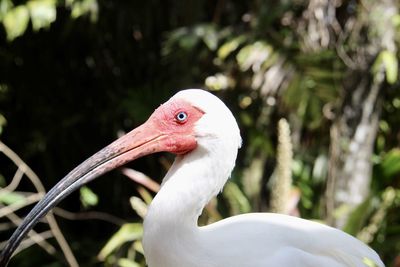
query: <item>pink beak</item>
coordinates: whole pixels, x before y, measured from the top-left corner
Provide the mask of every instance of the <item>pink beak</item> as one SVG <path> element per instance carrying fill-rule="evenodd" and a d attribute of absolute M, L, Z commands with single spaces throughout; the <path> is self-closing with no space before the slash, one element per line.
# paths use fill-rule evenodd
<path fill-rule="evenodd" d="M 150 117 L 150 119 L 142 125 L 115 141 L 86 160 L 65 176 L 58 184 L 53 187 L 37 205 L 33 208 L 16 230 L 1 253 L 0 258 L 0 266 L 6 266 L 13 253 L 26 235 L 42 217 L 43 217 L 64 198 L 77 189 L 88 182 L 109 171 L 137 158 L 153 153 L 164 151 L 168 151 L 168 145 L 171 139 L 171 133 L 165 132 L 157 126 L 157 121 Z"/>

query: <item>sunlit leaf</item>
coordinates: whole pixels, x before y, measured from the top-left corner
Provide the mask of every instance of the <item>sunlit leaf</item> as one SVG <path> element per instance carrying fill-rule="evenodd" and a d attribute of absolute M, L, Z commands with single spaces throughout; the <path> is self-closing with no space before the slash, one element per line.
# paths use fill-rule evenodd
<path fill-rule="evenodd" d="M 138 263 L 130 259 L 124 258 L 122 258 L 118 260 L 118 266 L 121 267 L 140 267 L 142 266 Z"/>
<path fill-rule="evenodd" d="M 141 186 L 138 186 L 137 190 L 144 202 L 148 205 L 152 202 L 153 198 L 153 197 L 147 189 Z"/>
<path fill-rule="evenodd" d="M 382 54 L 382 60 L 385 67 L 386 73 L 386 78 L 388 83 L 391 84 L 395 83 L 397 81 L 398 71 L 398 61 L 395 53 L 391 51 L 386 50 L 381 52 Z"/>
<path fill-rule="evenodd" d="M 136 213 L 141 217 L 144 218 L 147 212 L 147 205 L 143 200 L 135 196 L 130 198 L 130 202 L 131 206 Z"/>
<path fill-rule="evenodd" d="M 366 257 L 363 258 L 363 263 L 367 265 L 365 266 L 372 267 L 378 267 L 377 263 L 371 259 Z"/>
<path fill-rule="evenodd" d="M 11 0 L 0 0 L 0 21 L 2 20 L 7 13 L 13 6 L 13 4 Z"/>
<path fill-rule="evenodd" d="M 84 186 L 80 188 L 80 199 L 84 207 L 88 207 L 97 205 L 98 203 L 98 197 L 89 187 L 85 186 Z"/>
<path fill-rule="evenodd" d="M 382 131 L 384 133 L 388 133 L 390 130 L 390 126 L 388 122 L 384 120 L 381 120 L 379 123 L 379 127 L 380 131 Z"/>
<path fill-rule="evenodd" d="M 400 25 L 400 14 L 396 14 L 392 16 L 391 20 L 393 24 L 395 27 L 399 27 Z"/>
<path fill-rule="evenodd" d="M 242 71 L 246 71 L 251 68 L 255 72 L 259 71 L 264 63 L 272 53 L 273 51 L 272 47 L 266 43 L 261 41 L 258 41 L 253 44 L 247 45 L 240 49 L 236 57 L 238 64 Z"/>
<path fill-rule="evenodd" d="M 215 27 L 214 27 L 211 25 L 201 25 L 197 27 L 196 26 L 195 31 L 196 35 L 202 38 L 207 47 L 212 51 L 216 50 L 218 42 L 218 36 Z"/>
<path fill-rule="evenodd" d="M 252 49 L 252 45 L 247 45 L 241 49 L 240 50 L 236 57 L 238 64 L 241 68 L 241 69 L 245 71 L 246 70 L 250 67 L 249 66 L 245 64 L 247 59 L 248 59 L 251 53 Z"/>
<path fill-rule="evenodd" d="M 127 242 L 131 242 L 133 241 L 141 238 L 143 233 L 143 229 L 142 224 L 138 223 L 129 223 L 121 226 L 121 227 L 111 238 L 102 249 L 97 257 L 101 260 L 103 260 L 122 245 Z"/>
<path fill-rule="evenodd" d="M 398 61 L 395 53 L 391 51 L 385 50 L 381 51 L 374 63 L 372 68 L 372 72 L 376 74 L 382 66 L 382 64 L 385 70 L 386 78 L 386 79 L 389 84 L 393 84 L 397 81 L 398 69 Z"/>
<path fill-rule="evenodd" d="M 11 41 L 20 36 L 26 31 L 29 21 L 29 11 L 27 7 L 25 6 L 18 6 L 8 11 L 4 17 L 3 22 L 7 34 L 7 38 L 10 42 Z"/>
<path fill-rule="evenodd" d="M 56 1 L 54 0 L 32 0 L 34 1 L 29 1 L 27 5 L 29 9 L 32 23 L 33 30 L 37 31 L 43 28 L 48 28 L 52 22 L 53 23 L 56 19 Z"/>
<path fill-rule="evenodd" d="M 133 247 L 135 251 L 141 253 L 143 255 L 144 255 L 144 251 L 143 246 L 141 241 L 136 241 L 133 243 Z"/>
<path fill-rule="evenodd" d="M 304 165 L 302 161 L 298 159 L 294 159 L 292 165 L 292 171 L 293 175 L 298 176 L 300 176 L 302 171 L 304 167 Z"/>
<path fill-rule="evenodd" d="M 319 182 L 323 180 L 326 177 L 328 169 L 328 159 L 326 155 L 322 154 L 321 154 L 315 160 L 312 172 L 312 176 L 314 180 Z"/>
<path fill-rule="evenodd" d="M 227 76 L 221 73 L 217 73 L 216 75 L 210 76 L 205 79 L 205 85 L 211 90 L 216 91 L 223 90 L 227 89 L 230 85 L 232 85 L 231 79 Z"/>
<path fill-rule="evenodd" d="M 239 36 L 230 40 L 225 43 L 219 48 L 217 53 L 219 58 L 223 60 L 227 57 L 233 52 L 246 40 L 245 36 Z"/>
<path fill-rule="evenodd" d="M 70 4 L 72 5 L 71 16 L 73 18 L 77 18 L 87 14 L 91 15 L 90 16 L 91 21 L 93 22 L 97 21 L 98 17 L 98 5 L 97 0 L 84 0 L 80 1 L 74 1 Z"/>

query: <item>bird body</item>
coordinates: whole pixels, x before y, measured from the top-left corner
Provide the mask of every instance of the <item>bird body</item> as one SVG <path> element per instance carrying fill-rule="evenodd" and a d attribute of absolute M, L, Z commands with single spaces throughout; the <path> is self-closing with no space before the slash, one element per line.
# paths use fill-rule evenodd
<path fill-rule="evenodd" d="M 244 266 L 264 267 L 294 266 L 303 267 L 308 266 L 343 267 L 347 266 L 360 267 L 365 267 L 364 258 L 369 258 L 373 261 L 382 264 L 376 253 L 360 241 L 342 231 L 314 222 L 286 215 L 267 213 L 253 213 L 235 216 L 201 228 L 210 244 L 214 244 L 213 250 L 222 254 L 214 258 L 221 259 L 215 266 L 231 266 L 235 267 Z M 232 250 L 232 245 L 227 248 L 228 244 L 238 244 L 237 248 Z"/>
<path fill-rule="evenodd" d="M 360 241 L 341 231 L 322 224 L 290 216 L 268 213 L 253 213 L 231 217 L 210 225 L 198 227 L 197 221 L 204 207 L 212 197 L 220 192 L 231 173 L 236 159 L 237 151 L 241 144 L 240 134 L 234 117 L 221 101 L 212 95 L 198 90 L 188 90 L 180 93 L 170 100 L 181 99 L 203 111 L 205 115 L 196 124 L 194 130 L 198 146 L 186 155 L 178 156 L 164 179 L 161 189 L 151 204 L 144 222 L 144 233 L 143 242 L 146 259 L 149 267 L 241 267 L 245 266 L 258 267 L 305 266 L 343 267 L 347 266 L 360 267 L 368 266 L 364 263 L 366 257 L 380 266 L 384 266 L 378 255 L 371 249 Z"/>
<path fill-rule="evenodd" d="M 151 251 L 157 255 L 147 254 L 146 258 L 150 267 L 200 267 L 204 266 L 215 267 L 241 267 L 245 266 L 254 267 L 278 267 L 282 266 L 313 267 L 321 266 L 328 267 L 368 267 L 363 261 L 367 258 L 376 263 L 376 266 L 384 266 L 375 252 L 355 238 L 339 230 L 314 222 L 286 215 L 267 213 L 252 213 L 231 217 L 207 226 L 182 229 L 177 224 L 171 229 L 165 227 L 163 233 L 158 236 L 157 244 L 152 244 Z"/>
<path fill-rule="evenodd" d="M 146 261 L 150 267 L 223 267 L 227 266 L 234 267 L 278 267 L 282 266 L 315 267 L 319 266 L 330 267 L 366 267 L 365 259 L 376 262 L 376 266 L 384 266 L 379 257 L 374 251 L 357 239 L 339 230 L 314 222 L 286 215 L 267 213 L 251 213 L 231 217 L 207 226 L 199 227 L 195 225 L 182 227 L 179 223 L 172 225 L 159 225 L 161 231 L 154 241 L 145 245 Z"/>
<path fill-rule="evenodd" d="M 280 267 L 285 266 L 296 267 L 371 267 L 365 261 L 372 262 L 379 267 L 384 266 L 376 252 L 355 238 L 341 231 L 322 224 L 284 215 L 265 213 L 253 213 L 231 217 L 206 226 L 199 227 L 197 221 L 205 205 L 222 190 L 234 167 L 238 150 L 241 145 L 240 131 L 233 115 L 223 102 L 208 92 L 196 88 L 179 92 L 156 110 L 145 123 L 101 150 L 81 164 L 68 174 L 35 206 L 15 232 L 0 255 L 0 267 L 5 266 L 14 250 L 33 225 L 63 198 L 82 185 L 108 171 L 147 154 L 164 151 L 175 153 L 177 157 L 163 181 L 161 188 L 150 205 L 144 223 L 143 246 L 148 267 Z"/>

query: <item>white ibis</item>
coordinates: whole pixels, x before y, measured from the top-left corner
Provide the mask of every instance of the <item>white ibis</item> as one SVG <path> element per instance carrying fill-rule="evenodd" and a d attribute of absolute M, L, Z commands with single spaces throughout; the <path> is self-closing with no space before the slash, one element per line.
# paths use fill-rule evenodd
<path fill-rule="evenodd" d="M 275 267 L 290 266 L 307 267 L 373 266 L 384 266 L 376 252 L 355 238 L 339 230 L 318 223 L 284 215 L 265 213 L 253 213 L 231 217 L 203 227 L 198 227 L 197 220 L 206 203 L 221 191 L 234 166 L 241 139 L 238 126 L 231 112 L 218 98 L 207 92 L 196 89 L 180 91 L 168 101 L 157 109 L 145 123 L 109 145 L 85 161 L 66 176 L 35 206 L 15 232 L 1 254 L 0 266 L 5 266 L 19 243 L 36 222 L 62 199 L 83 184 L 114 168 L 139 157 L 152 153 L 163 151 L 175 153 L 177 157 L 163 181 L 161 189 L 150 205 L 144 224 L 143 242 L 146 260 L 149 267 Z"/>

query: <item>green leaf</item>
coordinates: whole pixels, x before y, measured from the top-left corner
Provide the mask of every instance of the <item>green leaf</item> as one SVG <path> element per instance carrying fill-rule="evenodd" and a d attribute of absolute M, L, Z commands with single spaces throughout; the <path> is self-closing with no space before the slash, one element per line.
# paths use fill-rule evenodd
<path fill-rule="evenodd" d="M 116 232 L 102 249 L 99 254 L 98 256 L 102 261 L 114 251 L 127 242 L 131 242 L 135 240 L 141 239 L 141 238 L 143 234 L 143 228 L 142 224 L 138 223 L 129 223 L 122 225 L 120 229 Z"/>
<path fill-rule="evenodd" d="M 393 84 L 397 81 L 398 71 L 398 63 L 397 58 L 394 52 L 386 50 L 381 52 L 383 64 L 384 64 L 386 72 L 386 79 L 389 84 Z"/>
<path fill-rule="evenodd" d="M 3 20 L 4 27 L 6 31 L 8 40 L 11 41 L 20 36 L 26 31 L 28 25 L 29 19 L 29 11 L 27 7 L 25 6 L 17 6 L 6 13 Z"/>
<path fill-rule="evenodd" d="M 240 119 L 242 124 L 248 127 L 251 127 L 254 123 L 254 119 L 248 112 L 244 111 L 239 114 L 240 115 Z"/>
<path fill-rule="evenodd" d="M 370 214 L 372 203 L 372 198 L 370 197 L 364 201 L 360 204 L 351 212 L 346 224 L 343 229 L 346 232 L 350 234 L 355 235 L 360 231 L 365 224 L 369 214 Z"/>
<path fill-rule="evenodd" d="M 209 49 L 209 50 L 213 51 L 217 49 L 218 41 L 218 36 L 215 27 L 214 27 L 211 25 L 203 25 L 198 27 L 194 30 L 197 31 L 197 35 L 202 38 L 204 42 Z"/>
<path fill-rule="evenodd" d="M 147 189 L 141 186 L 140 186 L 137 188 L 138 192 L 143 200 L 147 205 L 150 205 L 151 201 L 152 203 L 153 197 Z"/>
<path fill-rule="evenodd" d="M 0 173 L 0 187 L 5 187 L 6 185 L 6 180 L 4 176 Z M 0 195 L 1 197 L 1 193 Z"/>
<path fill-rule="evenodd" d="M 381 51 L 374 63 L 372 67 L 372 71 L 374 74 L 378 73 L 379 69 L 383 66 L 385 70 L 386 78 L 386 79 L 389 84 L 393 84 L 397 81 L 398 75 L 398 61 L 396 56 L 394 52 L 386 50 L 382 51 Z"/>
<path fill-rule="evenodd" d="M 141 199 L 137 197 L 134 196 L 130 198 L 130 203 L 132 208 L 140 217 L 144 218 L 147 212 L 147 204 Z"/>
<path fill-rule="evenodd" d="M 392 22 L 395 27 L 399 27 L 400 25 L 400 14 L 395 14 L 391 19 Z"/>
<path fill-rule="evenodd" d="M 237 62 L 239 66 L 242 71 L 247 71 L 250 67 L 256 72 L 260 68 L 262 64 L 266 62 L 271 55 L 272 57 L 273 51 L 271 46 L 266 43 L 261 41 L 258 41 L 250 45 L 247 45 L 240 49 L 236 57 Z M 254 66 L 258 66 L 255 70 Z"/>
<path fill-rule="evenodd" d="M 5 117 L 1 114 L 0 115 L 0 135 L 2 132 L 4 127 L 7 123 L 7 121 Z"/>
<path fill-rule="evenodd" d="M 11 0 L 0 0 L 0 21 L 3 20 L 4 17 L 7 13 L 13 6 L 13 4 Z"/>
<path fill-rule="evenodd" d="M 322 154 L 320 154 L 315 160 L 312 172 L 312 178 L 317 182 L 322 182 L 327 175 L 328 169 L 328 159 L 326 155 Z"/>
<path fill-rule="evenodd" d="M 253 49 L 253 45 L 247 45 L 240 49 L 240 50 L 236 56 L 236 61 L 237 59 L 238 64 L 242 71 L 246 71 L 250 66 L 247 65 L 249 64 L 245 64 L 251 53 Z"/>
<path fill-rule="evenodd" d="M 144 253 L 143 246 L 141 241 L 134 241 L 133 246 L 133 247 L 135 251 L 135 252 L 139 252 L 140 254 L 144 255 Z"/>
<path fill-rule="evenodd" d="M 191 50 L 198 44 L 199 40 L 198 36 L 191 34 L 186 35 L 182 36 L 179 42 L 180 47 L 184 50 Z"/>
<path fill-rule="evenodd" d="M 367 265 L 365 266 L 372 267 L 378 267 L 378 264 L 373 260 L 367 257 L 364 257 L 363 259 L 363 263 Z"/>
<path fill-rule="evenodd" d="M 395 148 L 391 150 L 382 158 L 381 167 L 383 175 L 385 178 L 389 178 L 396 174 L 400 173 L 400 149 L 396 148 Z"/>
<path fill-rule="evenodd" d="M 249 202 L 249 201 L 244 194 L 240 189 L 237 184 L 236 184 L 232 182 L 228 182 L 225 186 L 223 193 L 229 202 L 232 212 L 230 213 L 234 214 L 245 213 L 251 211 L 251 206 Z"/>
<path fill-rule="evenodd" d="M 98 197 L 89 187 L 85 186 L 84 186 L 80 188 L 80 199 L 84 207 L 88 207 L 97 205 L 98 203 Z"/>
<path fill-rule="evenodd" d="M 73 1 L 66 4 L 72 5 L 71 17 L 73 18 L 77 18 L 84 15 L 89 14 L 90 14 L 90 18 L 92 22 L 93 22 L 97 21 L 98 17 L 98 5 L 97 0 L 84 0 L 80 1 Z"/>
<path fill-rule="evenodd" d="M 239 36 L 230 40 L 225 43 L 219 48 L 217 53 L 219 58 L 223 60 L 225 59 L 241 45 L 246 39 L 244 36 Z"/>
<path fill-rule="evenodd" d="M 14 204 L 19 202 L 23 203 L 25 200 L 25 196 L 19 193 L 13 192 L 5 192 L 7 193 L 0 194 L 0 202 L 6 205 L 9 205 Z"/>
<path fill-rule="evenodd" d="M 118 260 L 118 266 L 123 267 L 141 267 L 141 265 L 134 261 L 126 258 L 122 258 Z"/>
<path fill-rule="evenodd" d="M 33 31 L 37 31 L 43 28 L 48 28 L 52 22 L 53 23 L 56 19 L 56 1 L 54 0 L 32 0 L 34 1 L 29 1 L 27 5 L 29 9 L 32 23 Z"/>

